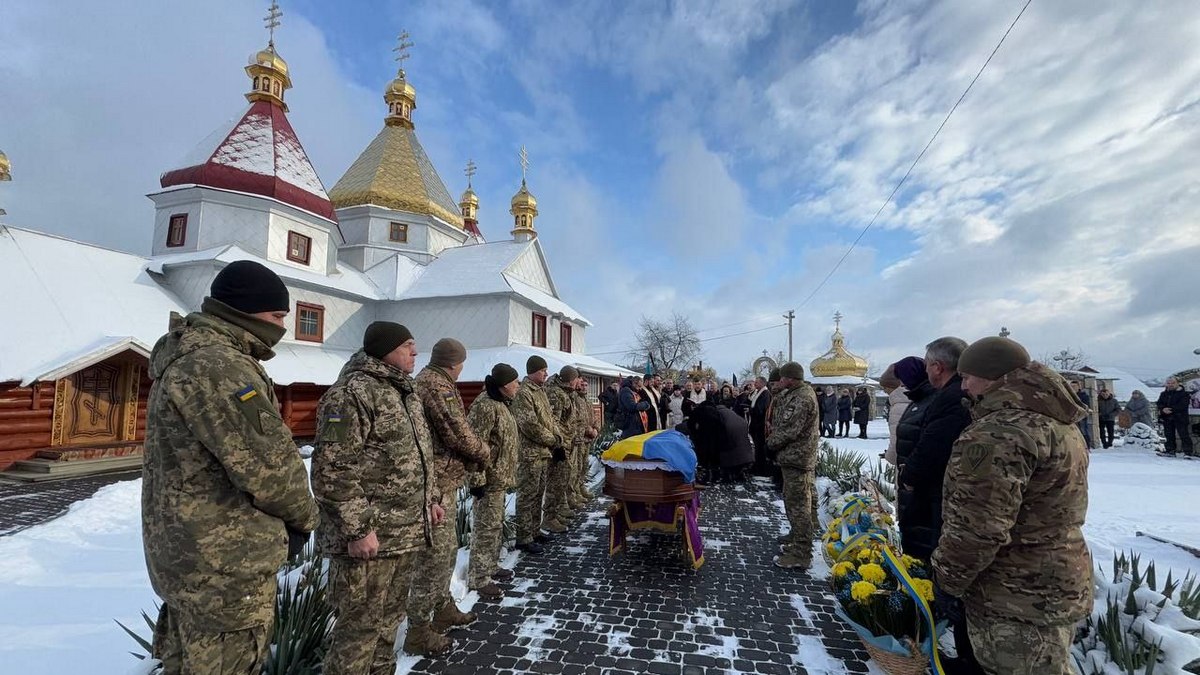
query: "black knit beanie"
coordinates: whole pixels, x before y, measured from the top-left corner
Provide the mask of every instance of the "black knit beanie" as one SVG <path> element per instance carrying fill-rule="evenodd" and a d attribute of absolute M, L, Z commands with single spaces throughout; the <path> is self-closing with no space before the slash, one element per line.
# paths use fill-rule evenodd
<path fill-rule="evenodd" d="M 408 328 L 398 323 L 383 321 L 376 321 L 369 325 L 364 335 L 363 348 L 368 355 L 378 359 L 382 359 L 398 347 L 413 337 Z"/>
<path fill-rule="evenodd" d="M 526 368 L 527 374 L 532 374 L 544 369 L 548 368 L 547 361 L 542 357 L 538 355 L 532 355 L 527 359 Z"/>
<path fill-rule="evenodd" d="M 253 314 L 263 312 L 290 311 L 290 299 L 288 290 L 278 275 L 260 263 L 247 260 L 240 260 L 229 264 L 217 274 L 211 285 L 210 297 L 232 308 L 247 314 Z"/>
<path fill-rule="evenodd" d="M 491 372 L 491 376 L 496 382 L 498 386 L 502 387 L 518 379 L 518 374 L 517 370 L 507 363 L 498 363 L 493 368 Z"/>

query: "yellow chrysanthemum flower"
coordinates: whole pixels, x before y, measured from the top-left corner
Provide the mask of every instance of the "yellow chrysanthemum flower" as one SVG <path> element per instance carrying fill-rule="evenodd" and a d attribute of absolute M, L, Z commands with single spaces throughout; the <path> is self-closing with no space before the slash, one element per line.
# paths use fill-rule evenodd
<path fill-rule="evenodd" d="M 841 541 L 841 532 L 837 530 L 831 530 L 828 535 L 828 538 L 832 541 Z"/>
<path fill-rule="evenodd" d="M 877 589 L 875 585 L 869 582 L 862 581 L 851 584 L 851 596 L 853 600 L 864 603 L 869 601 Z"/>
<path fill-rule="evenodd" d="M 878 585 L 884 582 L 887 577 L 886 573 L 880 565 L 873 563 L 867 563 L 858 567 L 858 572 L 864 581 Z"/>
<path fill-rule="evenodd" d="M 840 578 L 844 576 L 855 569 L 853 563 L 849 562 L 839 562 L 832 567 L 832 572 L 835 578 Z"/>
<path fill-rule="evenodd" d="M 836 529 L 840 529 L 842 525 L 842 518 L 839 517 L 832 520 L 829 525 L 830 530 Z"/>
<path fill-rule="evenodd" d="M 837 552 L 832 542 L 828 542 L 825 546 L 826 553 L 831 557 L 835 557 Z"/>
<path fill-rule="evenodd" d="M 902 556 L 902 561 L 906 569 L 910 570 L 915 567 L 920 567 L 924 565 L 920 560 L 906 554 Z"/>
<path fill-rule="evenodd" d="M 932 602 L 934 598 L 933 586 L 932 581 L 923 579 L 913 579 L 912 583 L 914 588 L 923 599 L 927 602 Z"/>
<path fill-rule="evenodd" d="M 888 525 L 893 525 L 894 521 L 893 517 L 889 514 L 884 514 L 882 518 L 883 522 Z"/>

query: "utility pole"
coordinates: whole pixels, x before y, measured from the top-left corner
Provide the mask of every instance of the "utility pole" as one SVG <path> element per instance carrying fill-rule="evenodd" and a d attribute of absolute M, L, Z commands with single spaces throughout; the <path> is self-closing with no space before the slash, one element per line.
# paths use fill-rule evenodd
<path fill-rule="evenodd" d="M 795 317 L 795 313 L 794 310 L 788 310 L 790 311 L 782 316 L 787 319 L 788 333 L 788 360 L 793 361 L 793 321 Z"/>

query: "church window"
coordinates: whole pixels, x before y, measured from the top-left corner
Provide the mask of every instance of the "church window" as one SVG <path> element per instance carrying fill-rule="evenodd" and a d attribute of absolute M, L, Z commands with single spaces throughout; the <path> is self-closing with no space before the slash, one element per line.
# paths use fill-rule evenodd
<path fill-rule="evenodd" d="M 395 222 L 390 222 L 389 227 L 389 240 L 392 242 L 404 243 L 408 241 L 408 225 L 403 223 Z"/>
<path fill-rule="evenodd" d="M 297 308 L 295 334 L 297 340 L 317 342 L 323 342 L 324 307 L 310 303 L 297 302 Z"/>
<path fill-rule="evenodd" d="M 547 316 L 534 313 L 532 315 L 532 336 L 531 345 L 537 347 L 546 347 L 547 342 Z"/>
<path fill-rule="evenodd" d="M 275 82 L 273 86 L 274 91 L 274 95 L 279 96 L 280 94 L 280 86 L 279 82 Z"/>
<path fill-rule="evenodd" d="M 559 347 L 561 351 L 570 353 L 572 350 L 572 325 L 565 323 L 560 323 L 560 343 Z"/>
<path fill-rule="evenodd" d="M 288 237 L 287 260 L 303 264 L 308 265 L 310 261 L 311 247 L 311 238 L 289 230 Z"/>
<path fill-rule="evenodd" d="M 170 217 L 167 236 L 166 246 L 171 247 L 176 247 L 183 246 L 186 240 L 187 218 L 187 214 L 175 214 Z"/>

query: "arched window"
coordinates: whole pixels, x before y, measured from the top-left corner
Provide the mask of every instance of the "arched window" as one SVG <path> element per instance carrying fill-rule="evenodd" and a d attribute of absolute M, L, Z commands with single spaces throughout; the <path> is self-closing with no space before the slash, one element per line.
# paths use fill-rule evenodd
<path fill-rule="evenodd" d="M 264 77 L 262 80 L 262 91 L 270 93 L 270 78 Z"/>
<path fill-rule="evenodd" d="M 280 85 L 278 81 L 277 80 L 274 84 L 274 95 L 279 97 L 280 93 Z"/>
<path fill-rule="evenodd" d="M 253 89 L 257 91 L 259 87 L 259 82 L 260 78 L 256 76 L 253 80 Z"/>

